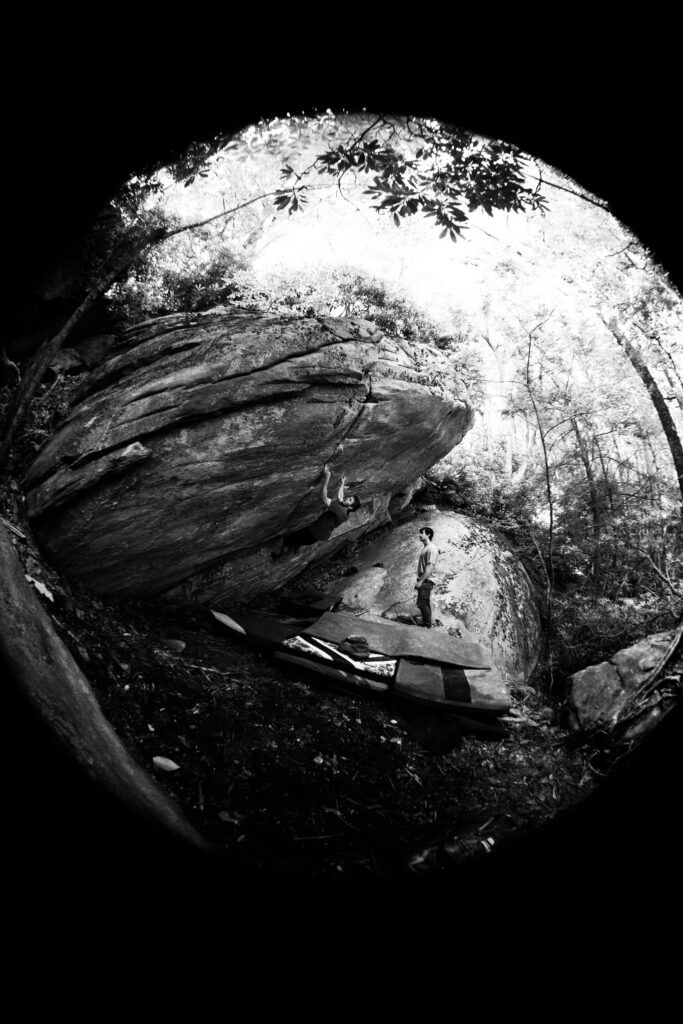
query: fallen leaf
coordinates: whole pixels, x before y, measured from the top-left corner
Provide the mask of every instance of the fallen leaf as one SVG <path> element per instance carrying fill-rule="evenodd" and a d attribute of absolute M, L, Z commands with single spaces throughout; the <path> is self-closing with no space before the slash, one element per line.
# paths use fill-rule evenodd
<path fill-rule="evenodd" d="M 241 816 L 235 814 L 231 814 L 226 811 L 220 811 L 218 814 L 219 819 L 225 822 L 231 823 L 237 825 L 241 824 Z"/>
<path fill-rule="evenodd" d="M 40 593 L 54 603 L 54 597 L 48 588 L 41 582 L 29 575 L 25 575 L 26 580 L 30 582 L 35 588 Z"/>
<path fill-rule="evenodd" d="M 160 756 L 152 757 L 154 766 L 165 771 L 174 771 L 179 770 L 180 766 L 170 759 Z"/>
<path fill-rule="evenodd" d="M 185 649 L 186 645 L 183 641 L 171 639 L 165 641 L 165 646 L 174 651 L 181 652 Z"/>

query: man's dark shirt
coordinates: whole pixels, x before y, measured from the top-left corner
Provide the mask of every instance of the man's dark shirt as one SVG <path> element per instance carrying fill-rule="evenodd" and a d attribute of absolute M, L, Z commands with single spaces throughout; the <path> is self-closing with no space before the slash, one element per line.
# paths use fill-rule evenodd
<path fill-rule="evenodd" d="M 334 529 L 346 522 L 351 510 L 347 507 L 340 503 L 337 499 L 333 499 L 328 509 L 309 527 L 310 532 L 317 541 L 327 540 L 330 536 Z"/>

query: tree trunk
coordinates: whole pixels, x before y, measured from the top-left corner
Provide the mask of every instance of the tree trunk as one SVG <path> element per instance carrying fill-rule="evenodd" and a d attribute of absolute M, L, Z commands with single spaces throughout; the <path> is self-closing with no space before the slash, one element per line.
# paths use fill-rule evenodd
<path fill-rule="evenodd" d="M 505 436 L 505 475 L 508 480 L 512 479 L 513 444 L 510 428 L 508 428 L 508 431 Z"/>
<path fill-rule="evenodd" d="M 642 335 L 650 342 L 654 343 L 662 357 L 662 361 L 661 368 L 667 380 L 673 391 L 679 406 L 683 411 L 683 377 L 679 371 L 677 364 L 670 353 L 662 344 L 657 334 L 648 334 L 637 324 L 635 325 Z"/>
<path fill-rule="evenodd" d="M 678 434 L 668 406 L 651 372 L 645 363 L 640 353 L 627 337 L 619 332 L 613 324 L 606 324 L 620 346 L 626 353 L 633 367 L 646 387 L 656 411 L 666 438 L 673 461 L 681 502 L 681 516 L 683 516 L 683 445 Z"/>
<path fill-rule="evenodd" d="M 8 533 L 0 526 L 0 576 L 4 584 L 0 588 L 0 659 L 11 680 L 31 702 L 56 737 L 85 773 L 103 792 L 123 804 L 130 812 L 193 848 L 208 851 L 209 846 L 155 782 L 132 758 L 103 714 L 91 687 L 66 646 L 55 632 L 51 621 L 25 576 Z"/>
<path fill-rule="evenodd" d="M 524 419 L 525 435 L 525 447 L 523 456 L 520 464 L 513 478 L 513 482 L 516 486 L 520 483 L 526 474 L 529 464 L 533 447 L 534 437 L 534 433 L 528 421 Z"/>
<path fill-rule="evenodd" d="M 594 543 L 591 570 L 594 579 L 599 571 L 600 555 L 600 540 L 602 527 L 599 500 L 595 478 L 586 444 L 576 419 L 572 417 L 571 424 L 577 440 L 580 456 L 585 472 L 589 490 L 593 522 Z"/>
<path fill-rule="evenodd" d="M 683 413 L 683 389 L 667 365 L 663 365 L 661 368 L 666 378 L 667 382 L 680 409 Z"/>
<path fill-rule="evenodd" d="M 597 450 L 602 470 L 606 494 L 612 517 L 614 517 L 615 510 L 614 506 L 612 482 L 609 476 L 605 462 L 601 445 L 596 437 L 593 442 Z"/>
<path fill-rule="evenodd" d="M 643 457 L 645 469 L 649 481 L 652 507 L 661 511 L 662 507 L 662 499 L 661 476 L 658 465 L 654 448 L 649 437 L 644 437 L 643 452 Z"/>
<path fill-rule="evenodd" d="M 554 590 L 554 506 L 552 492 L 549 454 L 539 410 L 536 402 L 530 377 L 530 369 L 532 342 L 532 332 L 528 332 L 528 341 L 525 384 L 534 412 L 536 423 L 543 452 L 546 490 L 549 514 L 548 555 L 547 588 L 546 596 L 548 623 L 547 629 L 548 633 L 550 684 L 551 692 L 554 687 L 554 654 L 553 650 L 554 640 L 553 604 Z"/>
<path fill-rule="evenodd" d="M 609 473 L 602 447 L 597 437 L 592 440 L 597 450 L 600 462 L 605 491 L 610 512 L 611 522 L 609 533 L 608 552 L 610 565 L 608 570 L 604 572 L 603 595 L 606 591 L 610 576 L 614 577 L 617 570 L 618 557 L 614 534 L 615 527 L 614 523 L 616 512 L 614 498 L 614 485 Z M 615 598 L 618 589 L 612 594 Z"/>

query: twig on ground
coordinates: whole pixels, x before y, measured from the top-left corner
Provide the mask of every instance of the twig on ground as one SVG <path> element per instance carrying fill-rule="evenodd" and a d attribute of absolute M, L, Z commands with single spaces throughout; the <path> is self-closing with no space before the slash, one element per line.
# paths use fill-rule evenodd
<path fill-rule="evenodd" d="M 12 532 L 22 540 L 26 541 L 26 536 L 19 530 L 15 527 L 7 520 L 2 516 L 0 516 L 0 521 Z"/>
<path fill-rule="evenodd" d="M 180 655 L 174 655 L 167 651 L 159 649 L 157 649 L 157 653 L 159 653 L 166 657 L 176 661 L 182 661 L 186 667 L 196 669 L 203 672 L 214 673 L 224 676 L 224 677 L 229 676 L 229 672 L 224 669 L 211 668 L 195 663 L 188 662 Z"/>
<path fill-rule="evenodd" d="M 609 773 L 602 772 L 593 766 L 589 759 L 586 763 L 588 770 L 594 774 L 602 778 L 607 778 Z"/>
<path fill-rule="evenodd" d="M 414 779 L 421 787 L 422 783 L 418 776 L 405 766 L 404 769 L 408 775 Z"/>
<path fill-rule="evenodd" d="M 322 808 L 323 811 L 334 815 L 338 817 L 341 822 L 349 828 L 357 832 L 361 832 L 362 830 L 346 821 L 339 811 L 333 808 L 327 807 Z"/>
<path fill-rule="evenodd" d="M 483 824 L 477 829 L 477 832 L 481 832 L 485 830 L 494 821 L 496 816 L 492 816 Z"/>
<path fill-rule="evenodd" d="M 61 371 L 59 371 L 56 376 L 53 382 L 44 393 L 42 397 L 45 398 L 50 394 L 55 387 L 62 379 L 63 375 Z"/>
<path fill-rule="evenodd" d="M 294 842 L 314 840 L 324 840 L 343 836 L 342 832 L 310 836 L 293 836 L 290 841 Z"/>
<path fill-rule="evenodd" d="M 642 715 L 648 709 L 643 702 L 659 687 L 663 685 L 673 677 L 665 675 L 661 678 L 659 677 L 671 658 L 677 650 L 683 638 L 683 620 L 674 631 L 671 641 L 655 665 L 632 695 L 626 709 L 630 713 L 619 715 L 618 724 L 621 726 L 631 722 Z"/>

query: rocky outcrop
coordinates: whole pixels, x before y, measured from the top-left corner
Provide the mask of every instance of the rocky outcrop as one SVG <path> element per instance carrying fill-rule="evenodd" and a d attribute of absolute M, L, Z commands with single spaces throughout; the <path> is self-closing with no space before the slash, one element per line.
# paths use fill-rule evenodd
<path fill-rule="evenodd" d="M 540 619 L 531 583 L 522 564 L 499 534 L 467 517 L 453 512 L 427 510 L 414 519 L 383 532 L 362 557 L 354 562 L 359 571 L 350 578 L 331 583 L 329 589 L 342 594 L 342 606 L 354 610 L 365 610 L 391 618 L 413 617 L 419 623 L 420 614 L 415 603 L 416 568 L 422 546 L 417 533 L 423 525 L 432 527 L 439 555 L 431 601 L 434 619 L 464 639 L 479 643 L 491 653 L 494 664 L 500 669 L 508 683 L 520 682 L 528 678 L 537 662 L 541 640 Z"/>
<path fill-rule="evenodd" d="M 652 674 L 668 652 L 674 637 L 673 630 L 651 635 L 620 651 L 607 661 L 586 668 L 572 675 L 567 682 L 568 689 L 565 703 L 570 727 L 576 731 L 611 730 L 620 722 Z"/>
<path fill-rule="evenodd" d="M 408 501 L 419 476 L 461 440 L 474 418 L 463 391 L 440 351 L 389 339 L 365 320 L 317 317 L 271 316 L 235 309 L 166 317 L 138 325 L 121 335 L 107 360 L 89 375 L 67 420 L 32 465 L 25 481 L 28 513 L 45 554 L 58 569 L 97 592 L 213 604 L 232 603 L 277 586 L 348 540 L 383 522 Z M 275 563 L 270 556 L 281 535 L 310 523 L 320 514 L 321 466 L 333 457 L 333 473 L 345 473 L 364 504 L 330 540 Z"/>

